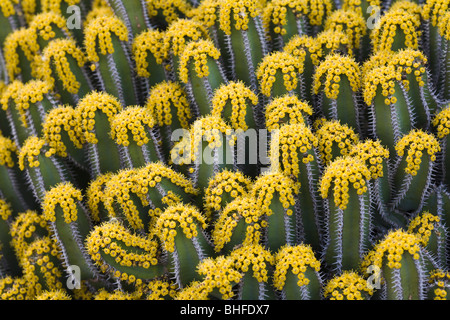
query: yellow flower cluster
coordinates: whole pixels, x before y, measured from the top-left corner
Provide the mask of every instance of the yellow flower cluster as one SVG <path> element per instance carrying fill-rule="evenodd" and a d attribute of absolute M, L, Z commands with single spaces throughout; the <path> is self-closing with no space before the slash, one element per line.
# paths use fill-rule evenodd
<path fill-rule="evenodd" d="M 24 144 L 20 150 L 19 155 L 18 162 L 20 170 L 24 171 L 26 164 L 31 168 L 35 167 L 39 167 L 40 163 L 39 162 L 39 156 L 44 156 L 48 158 L 56 154 L 56 150 L 48 148 L 45 140 L 41 138 L 33 136 L 30 136 L 24 143 Z M 41 153 L 45 151 L 42 155 Z"/>
<path fill-rule="evenodd" d="M 371 173 L 365 164 L 361 160 L 348 156 L 344 157 L 339 157 L 327 165 L 320 182 L 320 190 L 321 196 L 325 199 L 328 195 L 329 190 L 333 185 L 333 192 L 334 204 L 341 209 L 345 210 L 349 201 L 349 187 L 352 186 L 356 191 L 359 196 L 368 191 L 367 182 L 371 177 Z"/>
<path fill-rule="evenodd" d="M 332 161 L 336 155 L 335 152 L 338 152 L 340 156 L 346 156 L 355 145 L 360 142 L 358 134 L 355 133 L 353 129 L 346 124 L 341 124 L 339 120 L 325 120 L 318 128 L 315 133 L 319 141 L 318 146 L 318 150 L 325 165 Z"/>
<path fill-rule="evenodd" d="M 153 30 L 147 30 L 138 35 L 134 40 L 132 44 L 132 51 L 136 64 L 137 75 L 140 77 L 150 77 L 149 66 L 147 59 L 149 53 L 154 57 L 157 64 L 163 64 L 164 55 L 163 42 L 164 37 L 164 33 L 158 30 L 151 29 Z"/>
<path fill-rule="evenodd" d="M 118 221 L 111 220 L 95 227 L 86 240 L 86 247 L 90 256 L 103 272 L 109 271 L 116 277 L 121 280 L 138 285 L 142 283 L 142 279 L 138 279 L 133 275 L 129 275 L 114 268 L 113 265 L 105 262 L 105 257 L 109 260 L 113 259 L 118 265 L 127 267 L 147 269 L 154 265 L 158 264 L 158 246 L 155 240 L 132 233 Z"/>
<path fill-rule="evenodd" d="M 236 135 L 232 133 L 232 128 L 220 117 L 208 115 L 197 119 L 192 125 L 189 131 L 189 137 L 178 142 L 172 150 L 172 158 L 179 156 L 183 156 L 179 160 L 178 164 L 195 163 L 200 155 L 201 158 L 202 156 L 199 148 L 202 146 L 202 142 L 208 142 L 208 147 L 212 149 L 226 146 L 227 141 L 229 146 L 235 145 Z"/>
<path fill-rule="evenodd" d="M 60 257 L 60 253 L 55 241 L 52 240 L 48 237 L 42 237 L 29 244 L 25 250 L 22 261 L 24 273 L 23 277 L 27 283 L 28 292 L 26 293 L 30 296 L 35 296 L 40 294 L 44 290 L 57 290 L 63 288 L 63 275 L 58 265 Z"/>
<path fill-rule="evenodd" d="M 395 149 L 397 153 L 400 157 L 404 156 L 406 149 L 407 151 L 407 155 L 405 159 L 407 163 L 407 167 L 405 168 L 405 172 L 410 175 L 415 176 L 420 168 L 420 164 L 423 162 L 423 157 L 426 153 L 429 157 L 429 160 L 433 162 L 436 161 L 436 155 L 441 149 L 438 140 L 431 134 L 418 129 L 415 129 L 410 132 L 402 137 L 396 144 Z"/>
<path fill-rule="evenodd" d="M 110 123 L 111 123 L 115 115 L 124 109 L 117 98 L 105 92 L 92 92 L 80 100 L 75 110 L 76 111 L 82 136 L 87 143 L 97 144 L 98 142 L 94 128 L 96 119 L 96 113 L 101 112 L 106 115 Z"/>
<path fill-rule="evenodd" d="M 191 68 L 190 64 L 192 59 L 192 61 L 196 75 L 198 78 L 208 77 L 209 73 L 209 68 L 207 64 L 209 59 L 217 60 L 220 56 L 220 52 L 218 48 L 216 48 L 211 40 L 201 39 L 197 41 L 192 41 L 187 44 L 180 57 L 179 66 L 179 74 L 180 80 L 184 83 L 189 83 L 189 69 Z"/>
<path fill-rule="evenodd" d="M 207 227 L 206 219 L 198 209 L 191 205 L 181 203 L 181 204 L 170 206 L 160 215 L 155 224 L 154 229 L 158 237 L 161 241 L 164 249 L 169 252 L 174 252 L 175 248 L 175 238 L 181 230 L 187 240 L 197 236 L 201 231 Z"/>
<path fill-rule="evenodd" d="M 48 11 L 59 13 L 57 14 L 62 14 L 61 7 L 63 3 L 68 5 L 66 6 L 70 6 L 79 4 L 81 0 L 43 0 L 41 1 L 42 11 L 45 12 L 50 12 Z"/>
<path fill-rule="evenodd" d="M 15 277 L 7 276 L 0 279 L 0 299 L 5 301 L 6 300 L 25 300 L 27 297 L 27 287 L 26 280 L 22 277 Z"/>
<path fill-rule="evenodd" d="M 246 196 L 239 197 L 228 203 L 220 213 L 218 220 L 214 223 L 214 229 L 212 233 L 212 238 L 215 250 L 218 252 L 222 250 L 226 244 L 230 242 L 239 223 L 244 223 L 245 229 L 244 239 L 241 244 L 244 246 L 260 242 L 262 234 L 262 230 L 261 229 L 267 226 L 266 221 L 262 219 L 262 212 L 252 197 Z"/>
<path fill-rule="evenodd" d="M 362 1 L 360 0 L 344 0 L 342 4 L 342 9 L 346 10 L 350 10 L 357 11 L 361 14 L 366 14 L 364 13 L 372 14 L 372 12 L 363 12 Z M 379 0 L 369 0 L 366 5 L 376 7 L 374 6 L 380 7 L 381 5 L 381 1 Z"/>
<path fill-rule="evenodd" d="M 373 53 L 368 59 L 363 62 L 361 69 L 361 75 L 362 83 L 366 83 L 367 81 L 367 75 L 375 68 L 382 66 L 387 66 L 391 60 L 393 55 L 395 54 L 394 52 L 387 50 L 383 50 L 385 51 L 378 51 Z"/>
<path fill-rule="evenodd" d="M 357 62 L 353 58 L 339 54 L 332 54 L 327 56 L 323 62 L 319 64 L 314 75 L 313 89 L 315 94 L 318 94 L 319 90 L 324 90 L 326 97 L 330 99 L 338 99 L 341 77 L 346 77 L 353 92 L 357 92 L 361 88 L 360 77 L 360 68 Z"/>
<path fill-rule="evenodd" d="M 140 296 L 134 292 L 128 292 L 117 289 L 112 292 L 107 291 L 106 289 L 102 288 L 96 293 L 94 298 L 92 299 L 95 300 L 99 300 L 103 301 L 107 300 L 112 301 L 120 301 L 135 300 L 140 298 Z"/>
<path fill-rule="evenodd" d="M 345 32 L 334 29 L 327 29 L 317 34 L 316 39 L 317 44 L 316 45 L 319 49 L 321 59 L 329 54 L 335 53 L 339 51 L 344 52 L 350 57 L 354 56 L 354 55 L 349 38 Z M 317 65 L 319 61 L 315 64 Z"/>
<path fill-rule="evenodd" d="M 274 33 L 283 35 L 287 33 L 286 26 L 288 24 L 287 15 L 288 11 L 292 13 L 298 20 L 303 16 L 307 16 L 309 12 L 308 2 L 299 0 L 294 1 L 284 0 L 274 0 L 269 2 L 268 2 L 263 11 L 263 21 L 266 26 L 267 30 L 272 29 Z M 271 25 L 275 25 L 273 29 L 271 27 Z"/>
<path fill-rule="evenodd" d="M 431 272 L 430 273 L 429 282 L 430 286 L 435 290 L 432 291 L 434 295 L 434 300 L 447 300 L 447 292 L 449 285 L 450 276 L 450 272 L 447 272 L 439 269 Z"/>
<path fill-rule="evenodd" d="M 450 132 L 450 108 L 447 106 L 440 110 L 432 120 L 432 124 L 437 132 L 436 134 L 439 139 L 443 139 L 443 138 L 447 137 Z"/>
<path fill-rule="evenodd" d="M 247 273 L 251 270 L 255 279 L 259 282 L 268 282 L 269 278 L 269 271 L 274 264 L 275 259 L 271 252 L 266 249 L 261 245 L 257 243 L 245 245 L 235 249 L 231 252 L 230 257 L 233 261 L 233 267 L 237 270 L 243 273 Z"/>
<path fill-rule="evenodd" d="M 422 8 L 421 14 L 423 19 L 431 22 L 431 25 L 435 27 L 437 26 L 440 19 L 448 10 L 450 5 L 448 1 L 444 0 L 429 0 L 425 2 L 424 1 Z"/>
<path fill-rule="evenodd" d="M 36 36 L 32 40 L 37 42 L 39 37 L 43 39 L 44 41 L 48 41 L 58 36 L 54 29 L 55 27 L 61 31 L 62 31 L 65 37 L 70 37 L 70 33 L 66 25 L 67 24 L 66 20 L 63 16 L 52 11 L 36 14 L 28 27 L 33 31 L 32 34 Z"/>
<path fill-rule="evenodd" d="M 64 182 L 57 185 L 46 192 L 42 205 L 43 215 L 44 219 L 50 222 L 55 222 L 58 208 L 61 208 L 65 223 L 69 224 L 78 220 L 78 203 L 83 200 L 83 196 L 81 190 L 74 187 L 72 183 L 68 182 Z"/>
<path fill-rule="evenodd" d="M 418 84 L 423 87 L 425 84 L 423 76 L 426 74 L 426 66 L 428 61 L 426 57 L 422 51 L 406 48 L 401 50 L 400 50 L 394 54 L 389 62 L 397 68 L 398 72 L 407 75 L 413 73 L 416 78 Z M 405 80 L 401 82 L 405 85 L 405 89 L 409 92 L 409 81 Z"/>
<path fill-rule="evenodd" d="M 176 294 L 175 299 L 176 300 L 184 300 L 182 301 L 191 300 L 208 300 L 210 291 L 214 290 L 214 287 L 210 286 L 210 287 L 204 282 L 197 281 L 193 281 L 189 283 L 189 284 Z M 227 290 L 223 289 L 221 289 L 225 292 Z M 202 261 L 205 262 L 206 259 Z M 221 283 L 218 284 L 221 285 Z"/>
<path fill-rule="evenodd" d="M 50 110 L 47 114 L 43 124 L 42 135 L 43 139 L 47 142 L 50 148 L 55 150 L 58 155 L 62 157 L 68 157 L 67 148 L 62 139 L 63 134 L 67 134 L 71 142 L 79 149 L 83 149 L 83 141 L 78 126 L 78 119 L 74 108 L 69 105 L 61 106 Z"/>
<path fill-rule="evenodd" d="M 241 81 L 231 82 L 227 84 L 222 84 L 219 88 L 215 90 L 213 98 L 211 103 L 212 107 L 211 115 L 219 117 L 228 117 L 232 128 L 236 130 L 240 129 L 246 131 L 248 127 L 246 120 L 248 110 L 248 106 L 252 107 L 258 105 L 258 98 L 256 94 Z"/>
<path fill-rule="evenodd" d="M 35 300 L 56 300 L 60 301 L 67 300 L 72 300 L 71 296 L 69 296 L 67 292 L 61 289 L 57 289 L 59 290 L 52 290 L 50 291 L 46 290 L 44 291 L 40 294 L 35 297 Z"/>
<path fill-rule="evenodd" d="M 163 300 L 166 298 L 173 298 L 176 296 L 177 290 L 177 286 L 173 283 L 167 281 L 157 280 L 153 280 L 145 286 L 145 290 L 149 292 L 146 295 L 146 300 Z"/>
<path fill-rule="evenodd" d="M 29 28 L 20 28 L 8 34 L 4 42 L 3 52 L 8 76 L 11 80 L 16 80 L 16 76 L 21 74 L 22 72 L 19 52 L 22 52 L 29 63 L 32 70 L 35 66 L 34 62 L 35 56 L 39 50 L 39 45 L 34 41 L 32 41 L 33 37 L 33 30 Z"/>
<path fill-rule="evenodd" d="M 233 199 L 247 195 L 251 185 L 251 180 L 239 171 L 232 171 L 225 169 L 214 175 L 208 182 L 208 186 L 205 190 L 204 203 L 205 209 L 205 213 L 208 219 L 210 219 L 213 211 L 219 211 L 225 206 L 227 202 L 231 202 Z"/>
<path fill-rule="evenodd" d="M 13 103 L 18 96 L 20 91 L 23 86 L 22 82 L 18 80 L 14 80 L 9 83 L 4 89 L 0 97 L 0 102 L 1 106 L 4 111 L 8 110 L 10 107 L 10 103 Z"/>
<path fill-rule="evenodd" d="M 440 17 L 439 20 L 438 26 L 439 34 L 447 40 L 447 41 L 450 40 L 450 15 L 448 10 L 447 12 Z"/>
<path fill-rule="evenodd" d="M 286 52 L 280 51 L 276 51 L 265 56 L 259 65 L 256 74 L 257 78 L 260 83 L 262 93 L 267 96 L 270 97 L 272 93 L 272 87 L 276 81 L 283 81 L 286 90 L 289 91 L 296 89 L 298 85 L 298 75 L 303 73 L 304 67 L 305 52 L 303 50 L 303 55 L 294 57 L 294 56 Z"/>
<path fill-rule="evenodd" d="M 434 229 L 439 226 L 440 219 L 437 215 L 431 214 L 427 210 L 410 221 L 408 227 L 407 232 L 411 234 L 416 235 L 419 241 L 422 246 L 426 246 Z M 437 229 L 436 232 L 440 232 Z"/>
<path fill-rule="evenodd" d="M 304 275 L 309 268 L 316 272 L 320 271 L 321 264 L 319 260 L 317 260 L 312 249 L 309 245 L 304 245 L 302 244 L 294 246 L 286 245 L 280 248 L 275 256 L 274 287 L 281 291 L 285 285 L 288 271 L 297 276 L 298 280 L 297 285 L 300 287 L 309 284 L 310 280 Z"/>
<path fill-rule="evenodd" d="M 138 170 L 128 169 L 123 169 L 111 176 L 105 184 L 105 188 L 103 194 L 103 203 L 110 217 L 116 217 L 118 214 L 115 209 L 115 203 L 120 206 L 121 213 L 126 219 L 129 225 L 135 230 L 144 230 L 145 228 L 144 223 L 140 216 L 140 211 L 138 207 L 139 203 L 135 203 L 132 199 L 132 195 L 136 195 L 143 205 L 150 205 L 146 197 L 146 190 L 148 193 L 148 187 L 142 186 L 136 182 L 137 176 L 141 174 Z"/>
<path fill-rule="evenodd" d="M 151 139 L 148 132 L 156 126 L 156 122 L 147 108 L 139 106 L 129 106 L 117 114 L 116 114 L 111 123 L 111 136 L 117 144 L 127 147 L 130 143 L 130 141 L 134 141 L 138 146 L 142 146 L 148 143 Z"/>
<path fill-rule="evenodd" d="M 231 35 L 232 29 L 239 30 L 247 30 L 251 18 L 254 18 L 262 13 L 262 6 L 259 0 L 224 0 L 220 2 L 219 20 L 220 24 L 220 28 L 226 35 Z"/>
<path fill-rule="evenodd" d="M 355 272 L 345 271 L 340 275 L 333 278 L 329 281 L 325 287 L 324 292 L 324 296 L 329 298 L 331 300 L 365 300 L 373 294 L 373 290 L 367 286 L 367 281 Z"/>
<path fill-rule="evenodd" d="M 367 266 L 373 265 L 380 268 L 385 264 L 386 264 L 388 268 L 395 269 L 401 268 L 401 261 L 404 254 L 410 254 L 414 260 L 418 260 L 420 257 L 420 252 L 421 248 L 419 240 L 416 236 L 408 233 L 401 229 L 397 230 L 391 231 L 378 243 L 377 243 L 373 249 L 367 253 L 362 262 L 362 270 L 366 270 Z"/>
<path fill-rule="evenodd" d="M 303 124 L 285 124 L 278 130 L 273 135 L 270 146 L 270 157 L 272 166 L 276 169 L 280 169 L 284 173 L 289 176 L 299 177 L 300 169 L 299 163 L 300 161 L 305 164 L 314 161 L 314 157 L 313 153 L 306 154 L 307 152 L 317 148 L 319 143 L 318 138 L 313 133 L 310 128 Z"/>
<path fill-rule="evenodd" d="M 420 29 L 420 17 L 412 13 L 408 13 L 400 8 L 388 10 L 380 19 L 380 28 L 375 28 L 370 35 L 372 40 L 374 51 L 385 50 L 392 50 L 395 36 L 399 33 L 403 33 L 405 38 L 404 46 L 413 49 L 418 49 L 419 45 L 419 40 L 421 32 Z"/>
<path fill-rule="evenodd" d="M 21 120 L 24 127 L 28 128 L 30 124 L 27 117 L 27 111 L 31 107 L 40 102 L 44 100 L 46 95 L 50 93 L 51 89 L 50 84 L 45 81 L 39 80 L 30 80 L 21 87 L 15 100 L 16 107 L 20 115 Z"/>
<path fill-rule="evenodd" d="M 5 221 L 7 221 L 12 215 L 12 210 L 10 204 L 5 201 L 4 199 L 0 199 L 0 218 Z"/>
<path fill-rule="evenodd" d="M 11 16 L 16 12 L 14 8 L 14 2 L 13 4 L 12 0 L 5 0 L 0 3 L 0 8 L 2 13 L 5 18 L 7 18 Z"/>
<path fill-rule="evenodd" d="M 166 81 L 162 81 L 154 86 L 150 91 L 145 105 L 149 110 L 160 127 L 169 126 L 174 122 L 173 115 L 177 116 L 175 120 L 179 122 L 181 127 L 187 129 L 189 126 L 189 122 L 192 117 L 190 106 L 185 90 L 178 82 Z"/>
<path fill-rule="evenodd" d="M 347 35 L 351 49 L 356 49 L 360 48 L 361 44 L 361 40 L 365 35 L 367 31 L 366 24 L 364 17 L 361 13 L 356 10 L 351 10 L 339 9 L 332 12 L 326 19 L 324 29 L 340 31 L 344 32 Z"/>
<path fill-rule="evenodd" d="M 105 55 L 114 53 L 112 37 L 114 34 L 121 41 L 128 42 L 128 30 L 122 20 L 115 16 L 111 15 L 112 16 L 104 16 L 98 17 L 91 21 L 85 28 L 85 44 L 87 59 L 91 62 L 95 63 L 99 61 L 99 57 L 96 49 L 98 44 L 100 54 Z"/>
<path fill-rule="evenodd" d="M 286 94 L 286 95 L 279 97 L 274 98 L 266 107 L 265 113 L 266 123 L 266 130 L 271 131 L 278 129 L 286 124 L 307 124 L 305 120 L 313 114 L 313 109 L 308 103 L 301 100 L 295 95 L 290 95 Z"/>
<path fill-rule="evenodd" d="M 206 29 L 201 23 L 191 19 L 178 19 L 170 24 L 167 29 L 164 33 L 163 42 L 163 50 L 164 58 L 168 58 L 170 54 L 177 56 L 181 56 L 187 45 L 191 41 L 197 41 L 201 39 L 206 40 L 210 38 L 208 33 Z"/>
<path fill-rule="evenodd" d="M 242 277 L 242 274 L 234 268 L 234 262 L 232 258 L 228 256 L 219 256 L 216 258 L 207 257 L 197 267 L 197 272 L 204 277 L 200 285 L 197 282 L 197 291 L 204 292 L 203 297 L 206 297 L 208 293 L 217 288 L 222 296 L 222 300 L 228 300 L 234 296 L 233 285 L 239 282 Z"/>
<path fill-rule="evenodd" d="M 140 185 L 146 186 L 153 187 L 160 181 L 164 178 L 171 182 L 173 184 L 178 186 L 186 193 L 191 195 L 195 195 L 199 192 L 194 187 L 191 181 L 182 174 L 176 171 L 170 167 L 163 164 L 159 162 L 148 163 L 148 164 L 140 169 L 136 177 L 142 178 L 142 182 L 138 180 Z"/>
<path fill-rule="evenodd" d="M 386 65 L 373 68 L 365 75 L 365 81 L 363 93 L 365 103 L 368 105 L 371 105 L 378 91 L 380 90 L 382 95 L 385 97 L 384 103 L 387 105 L 393 104 L 397 102 L 397 98 L 393 96 L 395 92 L 395 88 L 396 82 L 400 82 L 402 80 L 402 76 L 400 72 L 392 65 Z"/>
<path fill-rule="evenodd" d="M 309 0 L 308 2 L 309 12 L 308 16 L 309 20 L 309 23 L 313 26 L 318 26 L 323 24 L 325 18 L 329 16 L 333 9 L 333 2 L 329 0 Z"/>
<path fill-rule="evenodd" d="M 15 164 L 15 159 L 17 155 L 18 150 L 16 144 L 9 138 L 0 135 L 0 165 L 3 166 L 10 167 L 8 168 L 13 168 Z"/>
<path fill-rule="evenodd" d="M 201 22 L 206 28 L 210 28 L 216 24 L 219 20 L 219 12 L 220 2 L 216 0 L 204 0 L 199 3 L 197 7 L 193 8 L 191 12 L 192 18 L 193 20 Z"/>
<path fill-rule="evenodd" d="M 169 25 L 177 20 L 183 16 L 189 16 L 192 9 L 192 6 L 185 0 L 145 0 L 149 16 L 152 17 L 156 17 L 161 13 L 165 20 L 165 22 Z"/>
<path fill-rule="evenodd" d="M 87 205 L 90 211 L 92 219 L 96 222 L 100 222 L 100 207 L 104 201 L 105 193 L 105 189 L 106 183 L 110 180 L 113 175 L 112 171 L 99 175 L 94 179 L 90 181 L 86 193 L 86 198 Z"/>
<path fill-rule="evenodd" d="M 68 60 L 75 60 L 79 68 L 83 68 L 86 62 L 86 57 L 82 49 L 77 46 L 75 40 L 67 38 L 63 38 L 61 39 L 56 39 L 48 44 L 43 51 L 41 56 L 39 56 L 37 73 L 39 78 L 44 80 L 53 88 L 55 83 L 55 79 L 58 79 L 62 82 L 64 89 L 73 94 L 77 94 L 81 85 L 80 83 L 71 69 L 70 64 Z M 54 69 L 56 75 L 52 73 Z"/>
<path fill-rule="evenodd" d="M 256 199 L 256 203 L 262 212 L 268 216 L 272 215 L 274 213 L 270 206 L 273 201 L 279 201 L 285 210 L 285 214 L 289 216 L 295 212 L 292 209 L 295 204 L 295 198 L 299 191 L 300 186 L 300 182 L 295 182 L 281 172 L 271 170 L 273 171 L 268 171 L 262 174 L 254 183 L 251 190 L 250 195 Z"/>
<path fill-rule="evenodd" d="M 370 171 L 372 179 L 376 179 L 384 176 L 383 169 L 383 162 L 389 158 L 389 150 L 381 145 L 381 142 L 378 140 L 367 139 L 366 141 L 362 142 L 355 145 L 350 149 L 349 155 L 358 159 L 364 162 Z"/>
<path fill-rule="evenodd" d="M 308 52 L 310 56 L 311 60 L 314 65 L 318 65 L 321 57 L 322 57 L 322 52 L 318 35 L 316 38 L 310 36 L 304 35 L 293 35 L 290 39 L 283 47 L 283 51 L 295 57 L 300 56 L 300 57 L 306 55 L 306 52 Z"/>
<path fill-rule="evenodd" d="M 12 239 L 11 244 L 20 260 L 22 260 L 23 255 L 28 245 L 43 234 L 47 234 L 51 231 L 47 221 L 43 217 L 39 212 L 32 210 L 28 210 L 19 214 L 18 215 L 11 224 L 10 231 Z"/>

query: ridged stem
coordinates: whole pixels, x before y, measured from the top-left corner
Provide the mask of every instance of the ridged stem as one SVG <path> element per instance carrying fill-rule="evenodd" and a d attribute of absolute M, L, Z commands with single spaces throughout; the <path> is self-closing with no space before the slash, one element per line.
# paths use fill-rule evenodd
<path fill-rule="evenodd" d="M 370 234 L 372 226 L 372 214 L 369 203 L 370 199 L 370 192 L 368 182 L 371 176 L 370 172 L 366 165 L 358 159 L 348 156 L 346 157 L 338 158 L 332 162 L 326 167 L 320 183 L 321 194 L 325 201 L 326 206 L 325 231 L 324 239 L 325 243 L 324 257 L 328 267 L 334 273 L 338 273 L 344 270 L 351 270 L 357 268 L 361 259 L 370 245 Z M 331 186 L 333 189 L 333 195 L 330 191 Z"/>
<path fill-rule="evenodd" d="M 321 263 L 315 256 L 313 251 L 309 245 L 300 244 L 295 246 L 286 245 L 279 249 L 275 255 L 274 286 L 279 291 L 282 298 L 286 300 L 320 300 L 322 297 L 322 292 L 323 280 L 320 271 Z"/>
<path fill-rule="evenodd" d="M 162 248 L 169 253 L 169 264 L 173 270 L 171 271 L 178 286 L 182 288 L 188 285 L 192 281 L 201 279 L 193 266 L 196 266 L 206 258 L 211 256 L 212 248 L 203 232 L 207 226 L 205 217 L 194 207 L 190 205 L 181 204 L 168 207 L 160 216 L 156 222 L 154 227 L 156 233 L 162 244 Z"/>

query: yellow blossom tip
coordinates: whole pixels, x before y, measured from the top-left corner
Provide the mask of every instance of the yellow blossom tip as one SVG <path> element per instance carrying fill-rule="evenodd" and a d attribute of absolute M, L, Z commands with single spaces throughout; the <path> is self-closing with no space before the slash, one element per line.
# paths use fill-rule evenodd
<path fill-rule="evenodd" d="M 145 107 L 149 109 L 154 118 L 157 122 L 158 126 L 162 127 L 171 125 L 177 121 L 180 123 L 181 128 L 188 129 L 192 114 L 189 102 L 185 91 L 181 84 L 177 82 L 167 81 L 162 81 L 151 88 Z M 175 120 L 174 115 L 176 115 Z"/>
<path fill-rule="evenodd" d="M 78 220 L 78 208 L 77 203 L 83 200 L 83 196 L 81 190 L 74 187 L 72 183 L 66 182 L 59 184 L 55 186 L 45 193 L 42 205 L 43 211 L 43 216 L 47 221 L 54 222 L 56 221 L 57 209 L 58 208 L 62 209 L 63 214 L 65 223 L 69 224 Z"/>
<path fill-rule="evenodd" d="M 75 94 L 79 91 L 81 85 L 72 71 L 70 64 L 67 58 L 74 59 L 78 67 L 83 68 L 87 60 L 85 55 L 82 49 L 78 47 L 74 39 L 62 38 L 64 39 L 57 39 L 50 41 L 43 51 L 41 59 L 38 60 L 38 64 L 37 73 L 40 79 L 44 79 L 46 81 L 53 87 L 55 82 L 55 78 L 59 79 L 62 83 L 64 88 L 70 93 Z M 55 69 L 55 73 L 51 71 Z"/>
<path fill-rule="evenodd" d="M 42 156 L 49 157 L 53 156 L 56 152 L 55 150 L 49 148 L 45 140 L 41 138 L 33 136 L 30 136 L 24 143 L 20 150 L 18 158 L 19 168 L 23 171 L 26 166 L 30 168 L 37 167 L 40 165 L 38 156 Z"/>
<path fill-rule="evenodd" d="M 218 48 L 214 44 L 211 40 L 201 39 L 197 41 L 192 41 L 187 44 L 180 57 L 179 68 L 179 72 L 180 80 L 184 83 L 188 83 L 189 79 L 189 72 L 190 64 L 193 63 L 194 67 L 197 77 L 201 78 L 209 76 L 209 69 L 207 65 L 209 59 L 218 60 L 220 56 L 220 52 Z"/>
<path fill-rule="evenodd" d="M 373 293 L 373 289 L 369 288 L 367 284 L 367 280 L 365 279 L 355 272 L 351 271 L 345 271 L 340 275 L 336 276 L 329 280 L 324 289 L 324 296 L 331 300 L 364 300 L 369 298 Z"/>
<path fill-rule="evenodd" d="M 420 259 L 421 246 L 419 240 L 416 236 L 401 229 L 391 231 L 381 240 L 376 244 L 372 250 L 367 253 L 361 265 L 362 270 L 366 270 L 367 266 L 373 265 L 381 268 L 385 263 L 388 268 L 395 269 L 401 268 L 402 255 L 409 254 L 416 260 Z"/>
<path fill-rule="evenodd" d="M 154 227 L 157 232 L 158 239 L 160 239 L 165 250 L 169 252 L 174 252 L 175 248 L 175 237 L 178 235 L 177 230 L 178 229 L 183 233 L 185 237 L 189 239 L 193 237 L 197 237 L 200 232 L 207 227 L 206 218 L 195 206 L 187 204 L 177 204 L 169 207 L 161 213 L 156 222 Z"/>
<path fill-rule="evenodd" d="M 400 157 L 404 156 L 407 164 L 405 171 L 408 174 L 415 176 L 420 168 L 420 164 L 422 163 L 424 155 L 427 155 L 429 160 L 433 162 L 436 161 L 436 155 L 441 149 L 440 145 L 435 136 L 430 133 L 425 132 L 419 129 L 414 129 L 399 140 L 395 146 L 395 150 Z M 404 155 L 406 151 L 408 155 Z"/>
<path fill-rule="evenodd" d="M 1 166 L 5 166 L 10 168 L 14 167 L 15 163 L 18 153 L 18 149 L 15 143 L 12 139 L 0 135 L 0 164 Z"/>
<path fill-rule="evenodd" d="M 128 146 L 133 141 L 139 146 L 146 144 L 152 139 L 148 132 L 156 126 L 156 122 L 147 108 L 139 106 L 129 106 L 118 113 L 117 113 L 111 122 L 111 136 L 119 145 Z"/>
<path fill-rule="evenodd" d="M 351 57 L 338 54 L 332 54 L 327 56 L 323 62 L 319 64 L 314 75 L 313 89 L 315 94 L 318 94 L 319 90 L 324 90 L 326 97 L 330 99 L 337 99 L 339 93 L 341 78 L 346 77 L 353 92 L 357 92 L 361 86 L 360 79 L 360 65 Z"/>
<path fill-rule="evenodd" d="M 258 97 L 253 91 L 242 82 L 238 81 L 239 82 L 231 82 L 227 84 L 222 84 L 219 88 L 215 90 L 211 105 L 212 103 L 212 110 L 211 115 L 219 117 L 222 117 L 226 106 L 231 107 L 231 111 L 230 122 L 234 130 L 240 129 L 245 131 L 249 128 L 246 122 L 246 118 L 248 110 L 248 105 L 252 111 L 252 107 L 258 104 Z"/>
<path fill-rule="evenodd" d="M 98 52 L 102 55 L 105 55 L 114 53 L 114 49 L 112 40 L 112 36 L 116 36 L 120 41 L 127 42 L 128 40 L 128 30 L 124 22 L 119 18 L 115 16 L 101 16 L 92 20 L 85 28 L 85 44 L 87 57 L 88 61 L 95 62 L 99 62 L 99 57 Z M 97 49 L 97 43 L 98 45 L 98 51 Z"/>
<path fill-rule="evenodd" d="M 352 147 L 359 142 L 359 135 L 350 127 L 346 124 L 342 124 L 339 120 L 329 120 L 323 119 L 316 123 L 317 129 L 315 133 L 319 140 L 318 150 L 321 157 L 325 164 L 329 163 L 333 158 L 335 149 L 339 150 L 339 155 L 343 156 L 347 155 Z"/>
<path fill-rule="evenodd" d="M 367 139 L 367 140 L 359 142 L 350 149 L 349 155 L 357 158 L 365 162 L 371 173 L 372 179 L 376 179 L 383 176 L 383 162 L 389 158 L 389 151 L 386 147 L 382 146 L 380 140 L 375 140 Z"/>
<path fill-rule="evenodd" d="M 299 191 L 300 183 L 293 180 L 284 174 L 278 171 L 268 171 L 259 176 L 253 184 L 250 193 L 250 195 L 256 199 L 257 206 L 260 207 L 264 214 L 269 216 L 274 213 L 270 207 L 271 202 L 274 197 L 280 201 L 288 216 L 293 214 L 293 207 L 295 204 L 295 198 Z"/>
<path fill-rule="evenodd" d="M 267 96 L 271 96 L 271 91 L 275 81 L 279 81 L 283 80 L 284 85 L 287 91 L 295 90 L 298 84 L 298 74 L 303 73 L 304 68 L 305 50 L 303 54 L 295 57 L 287 52 L 277 51 L 266 55 L 259 65 L 256 72 L 257 79 L 259 80 L 261 87 L 261 92 Z M 281 73 L 278 78 L 276 77 L 277 73 Z"/>
<path fill-rule="evenodd" d="M 309 269 L 318 272 L 320 271 L 321 263 L 316 257 L 312 249 L 309 245 L 301 244 L 296 246 L 286 245 L 278 250 L 275 256 L 274 287 L 281 291 L 285 285 L 287 272 L 291 272 L 297 276 L 298 280 L 297 284 L 299 287 L 309 284 L 309 279 L 305 278 L 304 274 Z"/>
<path fill-rule="evenodd" d="M 134 38 L 132 45 L 132 50 L 133 56 L 136 62 L 136 68 L 138 77 L 150 77 L 151 65 L 149 69 L 149 66 L 147 60 L 148 55 L 150 54 L 154 57 L 157 64 L 163 64 L 165 57 L 164 43 L 163 41 L 165 36 L 162 31 L 151 29 L 153 30 L 147 30 L 143 32 Z"/>
<path fill-rule="evenodd" d="M 262 13 L 262 3 L 257 0 L 244 1 L 246 0 L 225 0 L 220 2 L 220 7 L 219 18 L 220 28 L 225 34 L 230 35 L 233 30 L 247 30 L 250 19 L 254 18 Z"/>
<path fill-rule="evenodd" d="M 274 98 L 266 107 L 265 115 L 266 121 L 266 128 L 270 131 L 278 129 L 285 124 L 305 124 L 305 119 L 313 114 L 313 110 L 311 106 L 306 102 L 300 100 L 296 95 L 291 95 L 293 96 L 287 94 L 283 96 Z"/>
<path fill-rule="evenodd" d="M 371 172 L 363 162 L 356 158 L 348 156 L 340 157 L 334 160 L 327 165 L 320 181 L 320 186 L 319 190 L 323 199 L 327 198 L 331 187 L 333 188 L 333 192 L 334 204 L 341 209 L 345 210 L 349 201 L 350 196 L 349 195 L 350 186 L 360 195 L 368 191 L 367 181 L 371 178 Z"/>

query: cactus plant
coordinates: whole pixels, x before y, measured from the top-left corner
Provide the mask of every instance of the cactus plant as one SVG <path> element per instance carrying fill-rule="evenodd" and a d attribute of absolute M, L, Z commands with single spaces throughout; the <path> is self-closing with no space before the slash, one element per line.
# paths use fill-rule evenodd
<path fill-rule="evenodd" d="M 0 299 L 42 300 L 265 299 L 325 300 L 334 299 L 447 299 L 450 264 L 448 229 L 450 223 L 449 84 L 449 0 L 400 1 L 170 0 L 55 0 L 50 1 L 2 0 L 0 12 Z"/>

